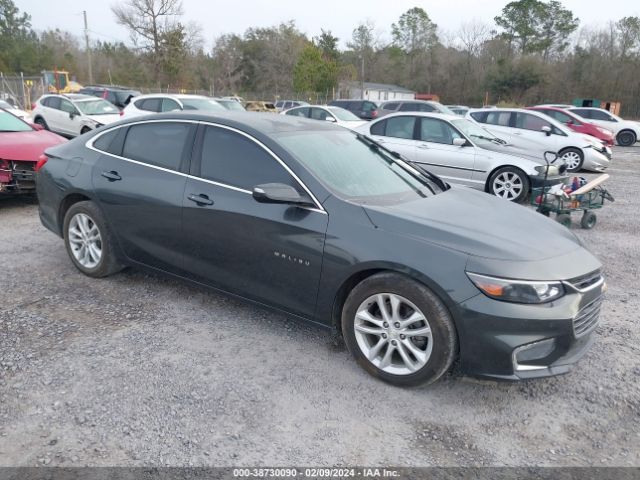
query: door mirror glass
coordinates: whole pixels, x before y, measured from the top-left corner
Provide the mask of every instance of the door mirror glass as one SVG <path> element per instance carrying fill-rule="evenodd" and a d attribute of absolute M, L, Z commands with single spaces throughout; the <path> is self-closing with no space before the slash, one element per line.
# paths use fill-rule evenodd
<path fill-rule="evenodd" d="M 548 126 L 546 125 L 541 127 L 541 131 L 545 133 L 548 136 L 550 136 L 552 131 L 551 132 L 551 128 Z"/>
<path fill-rule="evenodd" d="M 298 205 L 308 205 L 310 204 L 309 200 L 303 197 L 296 189 L 289 185 L 278 183 L 268 183 L 264 184 L 258 185 L 253 188 L 252 195 L 255 200 L 261 203 L 276 203 Z"/>
<path fill-rule="evenodd" d="M 466 145 L 467 143 L 466 139 L 462 138 L 454 138 L 452 142 L 453 145 L 455 146 L 462 147 Z"/>

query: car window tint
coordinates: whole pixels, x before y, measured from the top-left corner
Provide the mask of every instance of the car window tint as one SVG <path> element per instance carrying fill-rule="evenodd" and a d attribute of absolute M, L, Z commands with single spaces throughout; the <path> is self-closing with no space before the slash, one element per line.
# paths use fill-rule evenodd
<path fill-rule="evenodd" d="M 597 110 L 592 110 L 590 111 L 591 115 L 590 119 L 591 118 L 595 120 L 600 120 L 614 122 L 616 121 L 611 115 L 606 112 Z"/>
<path fill-rule="evenodd" d="M 327 117 L 331 117 L 331 116 L 326 110 L 318 108 L 311 108 L 311 114 L 310 118 L 318 120 L 326 120 Z"/>
<path fill-rule="evenodd" d="M 453 138 L 462 138 L 460 134 L 446 122 L 437 119 L 422 117 L 421 119 L 420 134 L 420 138 L 422 141 L 445 144 L 453 144 Z"/>
<path fill-rule="evenodd" d="M 540 131 L 545 126 L 551 129 L 552 125 L 548 122 L 543 119 L 536 116 L 524 113 L 517 113 L 516 118 L 515 127 L 521 129 L 536 131 Z"/>
<path fill-rule="evenodd" d="M 65 99 L 60 99 L 60 110 L 61 110 L 68 113 L 73 113 L 77 112 L 77 110 L 71 102 Z"/>
<path fill-rule="evenodd" d="M 295 109 L 286 111 L 286 115 L 303 117 L 306 118 L 308 117 L 309 108 L 297 108 Z"/>
<path fill-rule="evenodd" d="M 582 109 L 572 109 L 574 110 L 570 110 L 575 114 L 587 119 L 591 119 L 591 112 L 590 110 Z"/>
<path fill-rule="evenodd" d="M 362 109 L 365 112 L 371 112 L 377 110 L 377 105 L 371 102 L 362 102 L 364 103 Z"/>
<path fill-rule="evenodd" d="M 370 131 L 372 135 L 384 136 L 385 134 L 386 124 L 386 120 L 383 120 L 378 122 L 371 126 Z"/>
<path fill-rule="evenodd" d="M 187 123 L 155 122 L 130 126 L 124 143 L 123 156 L 127 158 L 173 170 L 177 170 L 181 162 L 182 156 L 186 141 L 189 136 L 191 125 Z"/>
<path fill-rule="evenodd" d="M 570 116 L 563 112 L 553 110 L 545 111 L 548 115 L 560 122 L 566 124 L 570 122 L 574 125 L 578 125 L 578 126 L 582 125 L 582 122 Z"/>
<path fill-rule="evenodd" d="M 113 147 L 115 146 L 114 141 L 118 135 L 121 129 L 115 129 L 110 131 L 103 134 L 93 142 L 93 147 L 101 151 L 110 153 L 117 154 L 117 153 Z"/>
<path fill-rule="evenodd" d="M 487 116 L 486 112 L 473 112 L 469 114 L 474 120 L 480 123 L 486 123 L 486 116 Z"/>
<path fill-rule="evenodd" d="M 162 99 L 158 98 L 149 98 L 133 102 L 138 109 L 147 111 L 156 112 L 160 112 Z"/>
<path fill-rule="evenodd" d="M 511 116 L 511 112 L 489 112 L 484 123 L 500 126 L 509 126 Z"/>
<path fill-rule="evenodd" d="M 283 183 L 298 188 L 297 184 L 291 175 L 268 152 L 253 141 L 242 135 L 226 129 L 214 127 L 206 127 L 203 139 L 200 172 L 202 178 L 251 191 L 257 185 L 268 183 Z"/>
<path fill-rule="evenodd" d="M 399 103 L 397 102 L 390 102 L 392 103 L 388 103 L 384 104 L 382 108 L 385 110 L 395 111 L 398 109 Z"/>
<path fill-rule="evenodd" d="M 172 99 L 164 98 L 162 101 L 162 112 L 166 112 L 176 110 L 180 110 L 180 106 L 176 101 Z"/>
<path fill-rule="evenodd" d="M 385 136 L 398 138 L 413 139 L 413 136 L 416 118 L 411 116 L 400 116 L 387 119 L 387 122 L 385 132 Z"/>

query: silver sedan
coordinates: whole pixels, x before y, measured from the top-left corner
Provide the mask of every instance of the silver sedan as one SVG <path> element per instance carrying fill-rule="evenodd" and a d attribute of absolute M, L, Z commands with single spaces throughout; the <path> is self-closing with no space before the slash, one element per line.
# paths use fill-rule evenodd
<path fill-rule="evenodd" d="M 371 137 L 391 150 L 395 151 L 451 183 L 463 185 L 485 191 L 507 200 L 519 202 L 527 198 L 531 187 L 540 185 L 544 180 L 544 172 L 548 168 L 543 157 L 525 158 L 511 154 L 504 142 L 473 121 L 453 115 L 417 112 L 409 112 L 389 115 L 362 126 L 356 130 Z M 558 167 L 552 167 L 549 171 L 551 180 L 558 179 Z"/>

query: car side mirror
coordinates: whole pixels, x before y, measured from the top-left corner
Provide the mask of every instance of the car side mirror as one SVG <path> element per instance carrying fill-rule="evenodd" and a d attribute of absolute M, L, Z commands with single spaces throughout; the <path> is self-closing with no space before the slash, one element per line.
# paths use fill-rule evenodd
<path fill-rule="evenodd" d="M 35 123 L 29 123 L 29 124 L 33 129 L 37 131 L 41 131 L 45 129 L 44 128 L 42 125 Z"/>
<path fill-rule="evenodd" d="M 74 119 L 77 115 L 80 115 L 76 112 L 71 111 L 73 112 L 69 112 L 69 117 L 70 119 Z"/>
<path fill-rule="evenodd" d="M 463 138 L 454 138 L 452 144 L 455 146 L 462 147 L 467 145 L 467 140 Z"/>
<path fill-rule="evenodd" d="M 327 116 L 325 119 L 325 121 L 335 123 L 336 121 L 336 119 L 330 116 Z"/>
<path fill-rule="evenodd" d="M 297 205 L 310 205 L 311 203 L 309 199 L 301 195 L 296 189 L 289 185 L 278 183 L 268 183 L 255 186 L 252 192 L 252 195 L 255 200 L 260 203 L 273 203 Z"/>
<path fill-rule="evenodd" d="M 552 132 L 550 127 L 549 127 L 545 125 L 541 127 L 541 131 L 545 133 L 547 135 L 545 136 L 550 136 Z"/>

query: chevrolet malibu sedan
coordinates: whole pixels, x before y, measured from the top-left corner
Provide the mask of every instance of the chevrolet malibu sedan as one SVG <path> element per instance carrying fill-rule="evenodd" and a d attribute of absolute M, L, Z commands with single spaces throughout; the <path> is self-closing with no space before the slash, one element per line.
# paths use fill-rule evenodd
<path fill-rule="evenodd" d="M 499 139 L 490 132 L 472 121 L 455 115 L 447 115 L 436 113 L 408 112 L 392 114 L 364 125 L 355 130 L 371 137 L 391 150 L 397 152 L 410 161 L 422 166 L 449 182 L 475 188 L 514 202 L 520 202 L 528 198 L 531 187 L 539 187 L 544 183 L 546 166 L 542 154 L 536 161 L 511 154 L 511 150 Z M 557 172 L 546 179 L 549 183 L 560 181 Z"/>
<path fill-rule="evenodd" d="M 116 273 L 125 265 L 142 267 L 193 281 L 341 332 L 351 353 L 363 368 L 377 378 L 401 386 L 433 382 L 450 369 L 456 359 L 467 374 L 512 380 L 566 373 L 587 349 L 598 322 L 604 286 L 600 263 L 567 228 L 528 209 L 470 189 L 451 187 L 427 170 L 417 170 L 389 150 L 362 135 L 329 123 L 269 114 L 175 112 L 125 120 L 47 151 L 47 160 L 37 174 L 40 219 L 46 227 L 62 238 L 72 263 L 86 276 L 101 277 Z"/>

